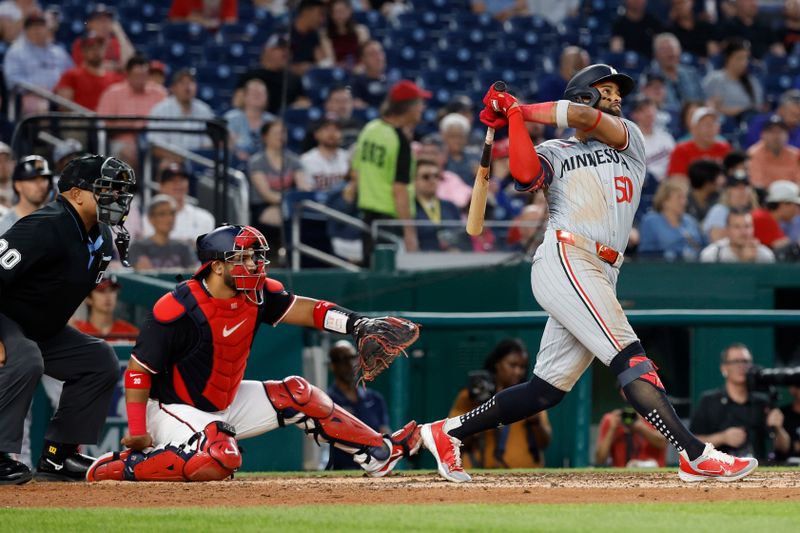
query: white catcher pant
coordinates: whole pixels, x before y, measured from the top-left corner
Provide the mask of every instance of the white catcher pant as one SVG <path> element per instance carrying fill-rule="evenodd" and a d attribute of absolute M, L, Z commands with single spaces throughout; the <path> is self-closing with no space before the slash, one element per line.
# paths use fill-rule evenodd
<path fill-rule="evenodd" d="M 203 430 L 210 423 L 216 421 L 226 422 L 235 428 L 237 440 L 256 436 L 279 427 L 277 414 L 267 396 L 263 382 L 245 380 L 241 384 L 235 398 L 229 407 L 222 411 L 214 412 L 206 412 L 185 404 L 163 404 L 151 399 L 147 405 L 147 428 L 153 439 L 153 447 L 159 447 L 169 445 L 179 446 L 187 442 L 192 435 Z"/>
<path fill-rule="evenodd" d="M 548 230 L 535 255 L 531 273 L 532 292 L 537 301 L 550 315 L 543 334 L 533 374 L 562 390 L 570 391 L 595 356 L 608 366 L 616 354 L 630 344 L 638 340 L 616 296 L 616 283 L 619 271 L 588 251 L 556 240 L 554 231 Z"/>

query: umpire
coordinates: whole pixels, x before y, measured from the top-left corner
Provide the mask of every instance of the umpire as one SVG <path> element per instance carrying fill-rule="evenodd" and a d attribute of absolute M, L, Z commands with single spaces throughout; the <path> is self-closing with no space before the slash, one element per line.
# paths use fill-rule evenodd
<path fill-rule="evenodd" d="M 20 452 L 24 419 L 31 403 L 35 389 L 43 373 L 65 382 L 58 408 L 49 424 L 41 456 L 36 469 L 36 479 L 62 481 L 83 480 L 86 470 L 93 460 L 76 452 L 80 443 L 97 443 L 108 411 L 119 372 L 118 360 L 110 346 L 67 325 L 69 318 L 100 281 L 113 255 L 113 228 L 121 260 L 127 257 L 128 234 L 123 225 L 129 210 L 135 178 L 132 169 L 120 160 L 97 155 L 87 155 L 69 162 L 58 183 L 59 194 L 56 200 L 19 221 L 0 237 L 0 484 L 22 484 L 33 477 L 29 468 L 8 455 Z"/>

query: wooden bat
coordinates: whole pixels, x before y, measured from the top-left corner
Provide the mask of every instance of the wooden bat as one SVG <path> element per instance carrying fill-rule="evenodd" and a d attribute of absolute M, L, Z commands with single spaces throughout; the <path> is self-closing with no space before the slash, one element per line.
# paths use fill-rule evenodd
<path fill-rule="evenodd" d="M 494 129 L 490 127 L 486 130 L 485 142 L 479 168 L 476 174 L 475 182 L 473 187 L 466 228 L 468 234 L 472 236 L 479 236 L 483 231 L 483 223 L 484 223 L 490 175 L 489 174 L 491 159 L 491 154 L 494 137 Z M 505 92 L 507 89 L 505 82 L 501 81 L 496 81 L 493 86 L 494 90 L 500 92 Z"/>

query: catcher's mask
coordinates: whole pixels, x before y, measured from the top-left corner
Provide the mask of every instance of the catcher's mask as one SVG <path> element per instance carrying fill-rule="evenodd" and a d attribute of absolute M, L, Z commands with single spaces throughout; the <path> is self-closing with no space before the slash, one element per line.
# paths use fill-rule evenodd
<path fill-rule="evenodd" d="M 205 274 L 213 261 L 222 261 L 231 266 L 230 273 L 234 281 L 236 290 L 244 292 L 248 300 L 258 305 L 262 304 L 264 300 L 263 289 L 266 283 L 266 270 L 269 262 L 266 258 L 269 247 L 264 235 L 252 226 L 230 225 L 222 225 L 211 232 L 198 237 L 196 241 L 197 255 L 202 264 L 193 277 L 198 278 Z"/>
<path fill-rule="evenodd" d="M 587 105 L 594 108 L 598 108 L 601 98 L 600 92 L 593 86 L 606 81 L 611 81 L 617 84 L 621 98 L 627 95 L 635 88 L 635 82 L 631 77 L 620 73 L 614 68 L 606 64 L 595 64 L 583 68 L 572 77 L 566 86 L 563 98 L 570 101 Z"/>

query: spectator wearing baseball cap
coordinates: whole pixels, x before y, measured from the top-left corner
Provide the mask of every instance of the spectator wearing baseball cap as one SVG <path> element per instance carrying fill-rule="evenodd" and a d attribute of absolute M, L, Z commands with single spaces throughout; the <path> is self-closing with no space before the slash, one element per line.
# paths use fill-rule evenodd
<path fill-rule="evenodd" d="M 786 125 L 789 131 L 789 144 L 800 149 L 800 89 L 789 89 L 781 94 L 778 101 L 778 105 L 774 113 L 780 117 Z M 748 120 L 749 127 L 746 135 L 743 144 L 748 147 L 760 140 L 761 129 L 771 117 L 774 114 L 771 112 L 758 115 Z"/>
<path fill-rule="evenodd" d="M 80 43 L 80 47 L 83 53 L 83 61 L 81 65 L 68 70 L 61 77 L 54 90 L 60 96 L 92 111 L 96 110 L 102 93 L 109 87 L 123 78 L 119 73 L 107 70 L 104 64 L 105 51 L 107 46 L 107 37 L 93 31 L 87 31 L 83 36 Z"/>
<path fill-rule="evenodd" d="M 125 344 L 135 342 L 140 330 L 134 325 L 124 320 L 115 318 L 115 313 L 118 302 L 118 296 L 122 286 L 114 274 L 107 275 L 84 300 L 88 310 L 88 316 L 86 320 L 76 320 L 73 325 L 78 330 L 91 336 L 103 339 L 112 344 Z"/>
<path fill-rule="evenodd" d="M 738 150 L 728 153 L 723 159 L 723 168 L 726 176 L 723 188 L 718 201 L 711 207 L 702 223 L 703 232 L 709 242 L 715 242 L 726 237 L 727 216 L 731 210 L 744 211 L 751 211 L 759 207 L 758 198 L 750 183 L 747 172 L 748 157 L 746 153 Z"/>
<path fill-rule="evenodd" d="M 148 81 L 156 85 L 163 87 L 165 86 L 167 71 L 167 66 L 162 62 L 158 60 L 152 60 L 149 62 L 148 77 Z"/>
<path fill-rule="evenodd" d="M 117 20 L 113 8 L 101 3 L 97 3 L 90 7 L 88 13 L 86 21 L 86 30 L 97 34 L 105 38 L 107 45 L 103 58 L 104 67 L 110 71 L 121 72 L 129 58 L 133 56 L 135 52 L 132 44 L 121 25 Z M 71 50 L 73 60 L 76 65 L 83 65 L 83 57 L 82 38 L 78 37 L 73 42 Z"/>
<path fill-rule="evenodd" d="M 4 233 L 20 219 L 34 212 L 50 200 L 53 187 L 53 174 L 46 159 L 37 155 L 23 157 L 16 165 L 13 176 L 13 189 L 17 198 L 17 203 L 0 218 L 0 236 Z"/>
<path fill-rule="evenodd" d="M 150 237 L 137 240 L 131 245 L 130 260 L 136 270 L 154 270 L 177 269 L 189 270 L 196 266 L 197 260 L 193 248 L 184 242 L 173 239 L 171 235 L 176 226 L 177 205 L 173 197 L 166 194 L 158 194 L 151 199 L 147 212 L 147 219 L 154 232 Z"/>
<path fill-rule="evenodd" d="M 798 223 L 797 219 L 800 214 L 800 186 L 789 180 L 776 180 L 768 186 L 765 201 L 765 207 L 753 210 L 753 221 L 756 238 L 763 244 L 776 251 L 790 244 L 793 240 L 786 232 L 797 232 Z M 799 239 L 800 235 L 795 234 L 793 239 Z"/>
<path fill-rule="evenodd" d="M 175 226 L 170 235 L 171 239 L 180 241 L 193 245 L 197 236 L 212 231 L 215 226 L 214 216 L 208 211 L 196 205 L 196 200 L 189 196 L 189 190 L 191 174 L 183 165 L 174 162 L 169 164 L 162 170 L 159 181 L 159 193 L 172 197 L 176 206 Z M 152 237 L 156 231 L 149 220 L 142 220 L 142 237 Z"/>
<path fill-rule="evenodd" d="M 365 222 L 370 225 L 375 221 L 389 219 L 408 221 L 414 220 L 414 186 L 412 177 L 413 161 L 410 143 L 410 137 L 422 118 L 425 100 L 431 97 L 431 93 L 419 87 L 412 80 L 400 80 L 392 86 L 381 108 L 381 116 L 369 122 L 364 128 L 358 138 L 353 159 L 353 170 L 358 173 L 358 206 L 362 210 Z M 419 249 L 415 227 L 409 224 L 402 227 L 403 238 L 407 252 L 413 252 Z M 365 233 L 363 258 L 369 265 L 374 244 L 369 233 Z"/>
<path fill-rule="evenodd" d="M 198 24 L 210 30 L 214 31 L 222 25 L 236 23 L 238 19 L 238 5 L 237 0 L 173 0 L 168 16 L 171 22 L 189 22 Z"/>
<path fill-rule="evenodd" d="M 748 151 L 750 158 L 749 172 L 752 185 L 758 189 L 766 190 L 771 183 L 783 179 L 800 183 L 800 149 L 788 145 L 789 129 L 787 125 L 779 115 L 774 114 L 767 121 L 761 130 L 760 141 L 751 147 Z"/>
<path fill-rule="evenodd" d="M 700 159 L 708 159 L 721 162 L 731 149 L 730 144 L 717 139 L 720 129 L 720 123 L 718 114 L 713 108 L 704 106 L 696 109 L 691 116 L 689 125 L 690 129 L 690 139 L 684 142 L 678 143 L 673 152 L 666 173 L 668 177 L 676 176 L 684 178 L 688 177 L 688 166 L 694 161 Z"/>

